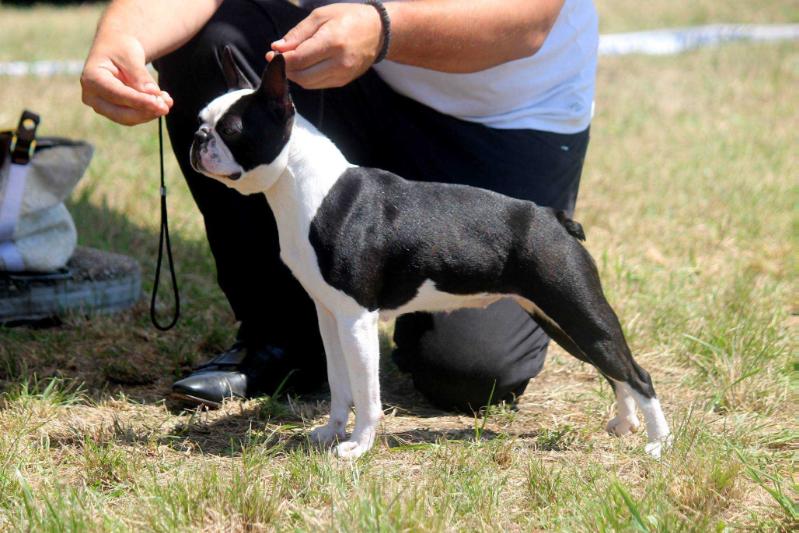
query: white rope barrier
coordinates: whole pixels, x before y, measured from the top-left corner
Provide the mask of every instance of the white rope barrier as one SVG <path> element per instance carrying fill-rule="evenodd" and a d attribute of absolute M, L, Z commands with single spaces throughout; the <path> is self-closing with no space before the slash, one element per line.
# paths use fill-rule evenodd
<path fill-rule="evenodd" d="M 799 24 L 767 25 L 718 24 L 704 26 L 666 29 L 649 31 L 601 35 L 599 45 L 599 55 L 625 55 L 630 54 L 663 55 L 675 54 L 702 47 L 712 46 L 726 42 L 737 41 L 771 41 L 799 39 Z"/>
<path fill-rule="evenodd" d="M 715 24 L 702 26 L 600 35 L 599 54 L 609 56 L 634 54 L 655 55 L 664 55 L 675 54 L 702 47 L 712 46 L 731 41 L 764 41 L 795 40 L 799 39 L 799 24 L 765 25 L 725 24 Z M 26 76 L 49 77 L 57 75 L 79 75 L 83 67 L 83 62 L 77 59 L 67 61 L 38 61 L 28 62 L 22 61 L 0 62 L 0 77 L 19 77 Z"/>
<path fill-rule="evenodd" d="M 33 76 L 42 77 L 49 77 L 57 75 L 77 75 L 81 73 L 83 68 L 83 60 L 53 61 L 47 61 L 38 61 L 28 62 L 22 61 L 0 62 L 0 76 L 13 77 Z"/>

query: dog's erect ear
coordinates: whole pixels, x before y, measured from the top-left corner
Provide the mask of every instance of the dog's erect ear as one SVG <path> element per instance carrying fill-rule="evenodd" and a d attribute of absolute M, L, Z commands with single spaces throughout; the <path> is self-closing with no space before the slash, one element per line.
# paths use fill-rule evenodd
<path fill-rule="evenodd" d="M 263 74 L 260 88 L 258 90 L 261 96 L 276 104 L 278 107 L 282 107 L 287 109 L 291 109 L 291 101 L 288 82 L 286 75 L 286 68 L 284 55 L 276 54 L 266 68 Z"/>
<path fill-rule="evenodd" d="M 243 89 L 254 89 L 254 86 L 244 72 L 241 66 L 242 63 L 240 59 L 237 59 L 238 53 L 231 44 L 225 45 L 221 53 L 221 61 L 223 73 L 228 91 Z"/>

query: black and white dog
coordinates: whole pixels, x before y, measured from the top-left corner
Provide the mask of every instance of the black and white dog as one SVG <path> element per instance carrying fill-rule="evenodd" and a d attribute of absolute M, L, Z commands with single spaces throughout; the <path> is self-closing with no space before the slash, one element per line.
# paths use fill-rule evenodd
<path fill-rule="evenodd" d="M 514 298 L 568 353 L 595 366 L 615 390 L 618 415 L 607 424 L 608 431 L 620 436 L 637 430 L 636 403 L 644 414 L 648 438 L 647 452 L 657 457 L 671 437 L 649 375 L 633 360 L 616 315 L 604 297 L 595 263 L 578 240 L 582 233 L 579 225 L 553 210 L 477 188 L 446 184 L 411 182 L 382 170 L 351 165 L 331 141 L 295 112 L 289 92 L 284 60 L 279 54 L 268 64 L 258 88 L 253 88 L 226 47 L 222 55 L 223 69 L 231 91 L 213 100 L 200 114 L 201 124 L 190 151 L 193 168 L 244 194 L 265 194 L 277 222 L 282 259 L 314 300 L 326 352 L 332 410 L 327 424 L 312 431 L 312 439 L 323 444 L 341 440 L 336 449 L 340 457 L 358 457 L 371 448 L 382 413 L 378 373 L 378 320 L 416 311 L 446 311 L 464 307 L 483 307 L 501 298 Z M 345 440 L 345 428 L 353 403 L 356 411 L 355 429 L 349 439 Z"/>

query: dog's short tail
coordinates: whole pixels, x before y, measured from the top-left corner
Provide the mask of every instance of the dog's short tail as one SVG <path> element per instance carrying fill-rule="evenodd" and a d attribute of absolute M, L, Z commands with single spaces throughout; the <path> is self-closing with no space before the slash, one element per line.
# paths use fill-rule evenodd
<path fill-rule="evenodd" d="M 585 241 L 586 237 L 582 225 L 568 217 L 565 211 L 559 210 L 556 214 L 557 219 L 570 235 L 581 241 Z"/>

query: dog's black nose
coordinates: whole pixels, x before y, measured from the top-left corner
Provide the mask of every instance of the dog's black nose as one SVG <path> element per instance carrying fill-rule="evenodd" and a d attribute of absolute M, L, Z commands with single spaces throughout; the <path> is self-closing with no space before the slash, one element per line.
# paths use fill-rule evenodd
<path fill-rule="evenodd" d="M 195 132 L 194 138 L 196 142 L 201 143 L 207 140 L 210 131 L 207 126 L 203 126 Z"/>

